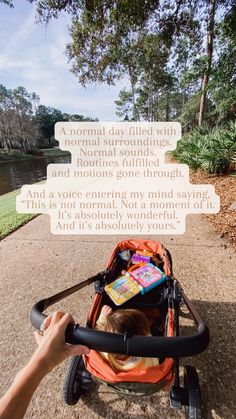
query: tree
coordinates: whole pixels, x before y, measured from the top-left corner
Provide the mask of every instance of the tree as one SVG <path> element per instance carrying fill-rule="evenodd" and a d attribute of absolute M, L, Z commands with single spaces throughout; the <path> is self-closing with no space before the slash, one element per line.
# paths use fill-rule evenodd
<path fill-rule="evenodd" d="M 206 51 L 207 55 L 206 66 L 203 77 L 202 81 L 201 90 L 200 106 L 199 111 L 199 115 L 198 126 L 201 126 L 203 121 L 205 112 L 206 96 L 206 91 L 208 84 L 211 71 L 212 64 L 213 48 L 213 43 L 215 32 L 215 23 L 216 1 L 218 0 L 210 0 L 209 14 L 208 18 L 207 33 L 207 46 Z"/>
<path fill-rule="evenodd" d="M 212 73 L 212 78 L 209 83 L 209 93 L 215 105 L 213 114 L 216 124 L 228 122 L 231 120 L 235 120 L 236 116 L 236 62 L 235 58 L 236 52 L 236 33 L 235 29 L 236 25 L 236 4 L 234 4 L 225 17 L 218 29 L 219 33 L 218 40 L 218 56 L 214 63 Z"/>
<path fill-rule="evenodd" d="M 12 8 L 14 7 L 13 2 L 13 0 L 0 0 L 0 3 L 2 3 Z"/>
<path fill-rule="evenodd" d="M 51 138 L 54 134 L 54 127 L 56 122 L 67 121 L 97 121 L 97 119 L 93 119 L 89 117 L 85 117 L 82 115 L 75 114 L 71 115 L 67 113 L 63 113 L 59 110 L 52 107 L 48 107 L 44 105 L 39 105 L 36 112 L 35 119 L 40 131 L 42 136 L 48 140 L 48 144 L 51 145 Z"/>
<path fill-rule="evenodd" d="M 51 107 L 47 107 L 44 105 L 39 105 L 36 114 L 36 121 L 40 130 L 41 134 L 42 132 L 43 137 L 48 139 L 48 143 L 50 146 L 51 138 L 54 133 L 54 126 L 56 122 L 59 122 L 64 120 L 63 113 L 59 110 Z"/>
<path fill-rule="evenodd" d="M 32 111 L 31 96 L 24 87 L 21 86 L 11 91 L 12 107 L 14 111 L 14 118 L 15 122 L 14 127 L 14 136 L 20 145 L 24 152 L 34 147 L 36 142 L 33 132 L 32 119 L 31 121 Z"/>
<path fill-rule="evenodd" d="M 0 144 L 4 149 L 8 150 L 14 147 L 22 149 L 22 151 L 27 152 L 31 149 L 35 149 L 37 134 L 37 128 L 32 120 L 32 110 L 31 95 L 23 86 L 12 90 L 8 89 L 1 85 L 0 88 Z"/>
<path fill-rule="evenodd" d="M 57 121 L 69 121 L 73 120 L 82 121 L 98 121 L 94 119 L 76 114 L 72 115 L 64 113 L 57 109 L 51 107 L 47 107 L 43 105 L 39 105 L 40 98 L 35 92 L 31 93 L 21 86 L 14 89 L 8 89 L 2 85 L 0 85 L 0 147 L 8 151 L 13 148 L 18 148 L 27 153 L 37 152 L 37 146 L 41 145 L 42 136 L 47 138 L 49 145 L 54 131 L 54 126 Z"/>
<path fill-rule="evenodd" d="M 135 107 L 135 105 L 137 110 L 137 104 L 134 104 L 134 95 L 132 91 L 130 90 L 128 91 L 124 89 L 122 89 L 119 94 L 119 99 L 115 101 L 116 106 L 117 110 L 116 112 L 117 116 L 121 117 L 122 118 L 128 115 L 129 120 L 136 120 L 135 118 L 136 116 Z"/>
<path fill-rule="evenodd" d="M 95 122 L 99 120 L 96 118 L 94 119 L 90 117 L 86 117 L 82 115 L 78 114 L 70 114 L 72 115 L 67 115 L 69 116 L 68 121 L 73 121 L 86 122 L 95 121 Z"/>
<path fill-rule="evenodd" d="M 198 125 L 210 120 L 223 121 L 235 115 L 235 97 L 231 85 L 235 83 L 232 74 L 233 58 L 229 57 L 231 50 L 226 50 L 220 37 L 223 30 L 220 26 L 235 5 L 235 0 L 154 0 L 70 0 L 27 0 L 35 4 L 38 18 L 46 23 L 53 18 L 57 18 L 62 11 L 69 13 L 72 19 L 70 29 L 71 40 L 67 47 L 67 53 L 72 65 L 72 71 L 83 86 L 93 82 L 115 84 L 116 80 L 124 76 L 129 79 L 130 86 L 119 100 L 124 101 L 122 105 L 132 104 L 133 119 L 137 120 L 143 117 L 150 121 L 159 117 L 169 120 L 173 114 L 180 115 L 179 102 L 180 95 L 182 95 L 182 115 L 188 114 L 188 127 L 198 119 Z M 234 48 L 232 28 L 226 37 L 229 48 Z M 223 64 L 225 58 L 227 62 L 227 75 L 223 75 Z M 188 100 L 195 114 L 188 113 Z M 175 102 L 175 111 L 172 115 L 173 99 Z M 206 49 L 202 46 L 207 38 Z M 1 0 L 4 4 L 14 2 Z M 226 89 L 222 88 L 226 80 Z M 226 118 L 225 108 L 228 109 Z"/>
<path fill-rule="evenodd" d="M 0 85 L 0 146 L 6 150 L 8 151 L 11 147 L 12 146 L 11 141 L 11 133 L 12 129 L 11 125 L 11 121 L 9 117 L 10 106 L 10 95 L 8 90 L 2 85 Z"/>
<path fill-rule="evenodd" d="M 130 77 L 134 72 L 133 70 L 136 66 L 136 62 L 141 59 L 142 49 L 147 47 L 146 45 L 147 34 L 150 38 L 149 43 L 158 36 L 158 43 L 170 51 L 174 38 L 182 33 L 187 24 L 189 33 L 195 33 L 196 29 L 195 26 L 190 24 L 192 20 L 192 10 L 186 6 L 193 1 L 188 0 L 164 1 L 160 2 L 156 1 L 137 0 L 130 2 L 126 0 L 121 1 L 104 2 L 100 1 L 94 4 L 92 10 L 85 9 L 74 18 L 70 28 L 71 42 L 67 47 L 67 52 L 69 57 L 72 62 L 72 71 L 84 85 L 91 82 L 105 82 L 110 84 L 114 83 L 116 79 L 127 73 Z"/>
<path fill-rule="evenodd" d="M 32 92 L 31 95 L 31 101 L 33 105 L 33 110 L 35 115 L 36 114 L 39 104 L 40 100 L 40 96 L 38 95 L 34 92 Z"/>

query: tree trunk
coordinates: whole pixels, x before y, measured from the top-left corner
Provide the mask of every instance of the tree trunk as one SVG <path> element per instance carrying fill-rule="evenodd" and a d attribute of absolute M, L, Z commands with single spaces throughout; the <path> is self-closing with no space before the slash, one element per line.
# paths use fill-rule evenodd
<path fill-rule="evenodd" d="M 152 122 L 152 97 L 153 91 L 152 84 L 151 71 L 149 68 L 148 77 L 148 122 Z"/>
<path fill-rule="evenodd" d="M 133 109 L 133 117 L 134 121 L 138 121 L 140 120 L 139 115 L 136 104 L 135 89 L 135 83 L 131 77 L 131 85 L 132 93 Z"/>
<path fill-rule="evenodd" d="M 159 96 L 158 98 L 158 94 L 155 90 L 155 93 L 153 95 L 153 122 L 159 121 L 158 120 L 158 102 Z"/>
<path fill-rule="evenodd" d="M 158 121 L 158 102 L 156 98 L 155 105 L 155 120 L 153 121 Z"/>
<path fill-rule="evenodd" d="M 165 117 L 166 121 L 168 121 L 170 120 L 170 92 L 171 91 L 167 90 L 166 95 L 166 119 Z"/>
<path fill-rule="evenodd" d="M 214 32 L 214 23 L 216 4 L 216 0 L 210 0 L 210 6 L 208 23 L 207 36 L 207 58 L 206 69 L 202 79 L 201 92 L 200 104 L 199 113 L 198 126 L 200 127 L 202 125 L 205 113 L 206 97 L 206 90 L 208 85 L 209 79 L 212 63 L 213 48 Z"/>
<path fill-rule="evenodd" d="M 133 114 L 133 116 L 134 121 L 139 121 L 140 119 L 139 113 L 136 104 L 136 98 L 135 93 L 136 79 L 137 78 L 133 77 L 133 70 L 129 68 L 129 74 L 131 87 L 132 95 Z"/>
<path fill-rule="evenodd" d="M 182 93 L 182 109 L 181 113 L 183 113 L 185 105 L 186 99 L 186 85 L 184 85 Z M 184 69 L 183 73 L 186 74 L 187 68 L 187 58 L 185 55 L 184 65 Z"/>

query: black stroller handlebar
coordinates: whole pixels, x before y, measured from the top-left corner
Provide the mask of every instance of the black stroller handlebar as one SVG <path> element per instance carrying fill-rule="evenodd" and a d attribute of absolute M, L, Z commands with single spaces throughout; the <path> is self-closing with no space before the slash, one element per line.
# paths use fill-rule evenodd
<path fill-rule="evenodd" d="M 69 324 L 66 330 L 65 337 L 66 342 L 72 344 L 81 344 L 97 351 L 124 354 L 142 357 L 170 357 L 174 358 L 178 357 L 191 356 L 199 353 L 203 351 L 207 348 L 209 341 L 209 331 L 206 325 L 201 320 L 197 322 L 198 329 L 196 333 L 190 336 L 167 337 L 147 336 L 130 336 L 123 334 L 98 331 L 76 325 Z M 47 316 L 42 312 L 50 305 L 52 304 L 51 298 L 39 301 L 33 307 L 30 314 L 30 319 L 32 324 L 36 329 L 41 330 L 42 323 Z"/>

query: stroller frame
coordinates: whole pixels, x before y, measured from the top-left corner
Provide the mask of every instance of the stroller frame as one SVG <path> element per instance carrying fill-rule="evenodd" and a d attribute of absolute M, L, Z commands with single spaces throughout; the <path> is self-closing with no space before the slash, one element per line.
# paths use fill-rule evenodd
<path fill-rule="evenodd" d="M 209 330 L 184 292 L 179 282 L 174 276 L 172 270 L 172 262 L 170 253 L 165 249 L 168 262 L 169 274 L 163 287 L 163 298 L 167 299 L 169 306 L 173 308 L 174 316 L 175 336 L 171 337 L 161 336 L 129 336 L 122 334 L 98 331 L 90 328 L 89 321 L 86 328 L 78 325 L 68 325 L 65 336 L 66 342 L 73 344 L 80 344 L 85 345 L 96 351 L 116 353 L 138 356 L 164 358 L 169 357 L 174 359 L 173 369 L 174 373 L 174 382 L 170 391 L 170 403 L 172 408 L 179 409 L 183 406 L 187 407 L 189 417 L 194 418 L 201 418 L 201 406 L 200 391 L 197 373 L 194 367 L 189 366 L 185 366 L 184 387 L 180 386 L 179 361 L 179 357 L 191 356 L 199 353 L 203 351 L 207 348 L 209 341 Z M 121 242 L 117 245 L 107 269 L 83 281 L 48 298 L 38 301 L 33 307 L 30 314 L 30 319 L 33 326 L 39 330 L 46 316 L 43 312 L 49 307 L 85 287 L 93 283 L 95 284 L 95 294 L 103 294 L 105 284 L 113 281 L 112 274 L 115 262 L 116 264 Z M 197 327 L 197 332 L 189 336 L 179 336 L 179 324 L 180 302 L 186 305 Z M 84 367 L 82 357 L 74 357 L 81 360 L 76 364 L 78 368 L 82 369 L 80 376 L 82 386 L 81 393 L 89 391 L 91 382 L 90 374 Z M 73 398 L 69 401 L 65 401 L 69 404 L 75 404 Z M 72 363 L 76 361 L 75 358 Z"/>

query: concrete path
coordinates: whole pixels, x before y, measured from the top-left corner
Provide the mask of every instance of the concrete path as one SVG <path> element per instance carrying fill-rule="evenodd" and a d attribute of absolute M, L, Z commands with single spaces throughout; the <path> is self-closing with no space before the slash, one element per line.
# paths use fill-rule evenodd
<path fill-rule="evenodd" d="M 0 242 L 0 311 L 1 395 L 6 390 L 15 375 L 26 362 L 35 347 L 33 335 L 28 316 L 31 307 L 39 299 L 51 295 L 72 285 L 104 268 L 114 246 L 125 236 L 54 236 L 50 234 L 49 218 L 45 215 L 38 217 Z M 172 253 L 175 274 L 183 286 L 189 298 L 193 300 L 196 308 L 210 328 L 211 338 L 209 349 L 202 354 L 187 360 L 181 359 L 181 366 L 187 362 L 195 366 L 199 373 L 205 418 L 229 419 L 236 417 L 235 404 L 235 298 L 236 292 L 235 269 L 236 255 L 228 243 L 212 230 L 212 226 L 200 216 L 189 216 L 185 236 L 152 236 L 152 238 L 163 243 Z M 26 418 L 55 419 L 83 418 L 124 418 L 128 419 L 159 418 L 184 418 L 184 411 L 176 412 L 170 409 L 167 395 L 164 391 L 145 398 L 124 397 L 111 392 L 105 385 L 96 385 L 91 395 L 85 398 L 74 407 L 65 406 L 61 399 L 61 391 L 66 365 L 64 363 L 44 379 L 37 391 L 26 414 Z M 72 312 L 77 321 L 83 323 L 90 308 L 93 294 L 93 287 L 88 287 L 65 300 L 55 307 Z"/>

